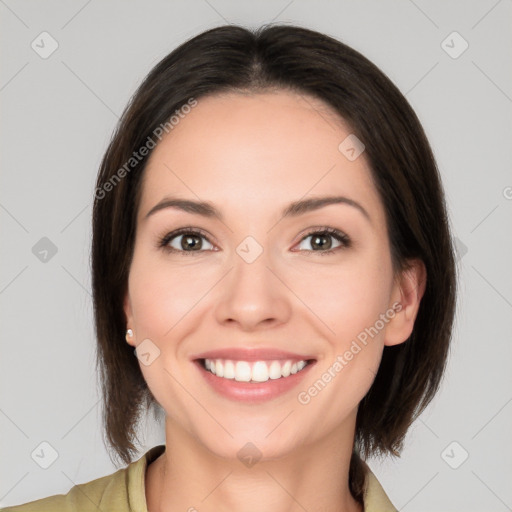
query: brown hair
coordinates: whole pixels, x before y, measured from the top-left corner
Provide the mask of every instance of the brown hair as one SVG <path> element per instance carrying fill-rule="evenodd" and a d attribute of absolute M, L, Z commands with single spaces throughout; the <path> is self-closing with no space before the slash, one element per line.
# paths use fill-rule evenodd
<path fill-rule="evenodd" d="M 294 91 L 321 99 L 346 120 L 352 131 L 365 145 L 365 155 L 385 208 L 393 263 L 397 271 L 406 268 L 408 259 L 419 258 L 425 263 L 427 277 L 426 288 L 411 337 L 404 343 L 385 348 L 375 381 L 358 407 L 354 448 L 350 471 L 350 488 L 355 498 L 361 501 L 364 474 L 358 454 L 399 454 L 408 428 L 437 392 L 445 368 L 454 315 L 456 285 L 454 255 L 441 182 L 433 154 L 420 122 L 406 99 L 382 71 L 357 51 L 329 36 L 301 27 L 286 25 L 266 25 L 254 31 L 230 24 L 209 30 L 182 44 L 157 64 L 146 77 L 126 107 L 100 166 L 93 210 L 92 277 L 95 323 L 98 346 L 97 358 L 103 393 L 103 421 L 108 442 L 126 464 L 135 453 L 136 425 L 143 412 L 155 402 L 147 386 L 132 348 L 125 342 L 126 320 L 123 308 L 135 238 L 136 218 L 140 197 L 140 183 L 149 154 L 128 169 L 125 164 L 151 137 L 156 127 L 164 124 L 192 98 L 232 91 L 255 93 L 278 89 Z"/>

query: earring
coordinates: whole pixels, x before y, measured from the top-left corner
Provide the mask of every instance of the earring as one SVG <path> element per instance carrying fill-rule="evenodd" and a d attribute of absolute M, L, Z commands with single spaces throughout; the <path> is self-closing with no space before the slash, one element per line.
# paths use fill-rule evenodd
<path fill-rule="evenodd" d="M 131 329 L 127 329 L 126 334 L 126 338 L 128 341 L 128 338 L 132 338 L 133 334 L 133 330 Z"/>

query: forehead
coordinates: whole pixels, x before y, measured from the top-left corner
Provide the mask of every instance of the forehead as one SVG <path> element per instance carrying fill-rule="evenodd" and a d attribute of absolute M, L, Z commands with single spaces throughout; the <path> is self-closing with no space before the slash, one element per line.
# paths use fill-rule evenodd
<path fill-rule="evenodd" d="M 321 195 L 339 193 L 367 203 L 379 202 L 364 155 L 351 162 L 340 149 L 340 144 L 352 134 L 349 125 L 328 105 L 316 98 L 291 92 L 280 91 L 254 94 L 232 93 L 199 98 L 196 106 L 180 118 L 179 122 L 157 145 L 150 157 L 145 170 L 139 219 L 157 202 L 169 194 L 214 202 L 222 208 L 232 206 L 243 214 L 260 214 L 262 207 L 274 209 L 307 195 Z"/>

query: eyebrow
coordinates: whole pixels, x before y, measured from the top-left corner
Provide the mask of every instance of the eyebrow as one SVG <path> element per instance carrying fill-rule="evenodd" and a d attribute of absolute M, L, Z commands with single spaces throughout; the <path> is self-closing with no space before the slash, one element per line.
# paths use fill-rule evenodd
<path fill-rule="evenodd" d="M 365 208 L 357 202 L 349 198 L 342 196 L 325 196 L 296 201 L 288 205 L 282 212 L 282 218 L 290 217 L 294 217 L 334 204 L 345 204 L 353 207 L 359 210 L 371 223 L 371 219 Z M 146 214 L 145 219 L 163 209 L 172 208 L 178 209 L 189 213 L 196 214 L 209 218 L 216 218 L 222 221 L 223 217 L 222 213 L 218 210 L 209 202 L 167 197 L 163 199 Z"/>

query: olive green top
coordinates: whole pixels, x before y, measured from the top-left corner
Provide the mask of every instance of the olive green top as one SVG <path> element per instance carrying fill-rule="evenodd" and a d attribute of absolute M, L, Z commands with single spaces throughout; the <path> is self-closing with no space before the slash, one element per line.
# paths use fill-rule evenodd
<path fill-rule="evenodd" d="M 20 505 L 4 508 L 0 512 L 143 512 L 147 512 L 145 493 L 145 479 L 146 469 L 149 464 L 165 451 L 165 445 L 159 445 L 150 449 L 139 459 L 114 473 L 89 482 L 73 486 L 67 494 L 54 495 Z M 364 512 L 398 512 L 392 504 L 375 476 L 367 466 L 367 472 L 366 488 L 364 495 Z"/>

